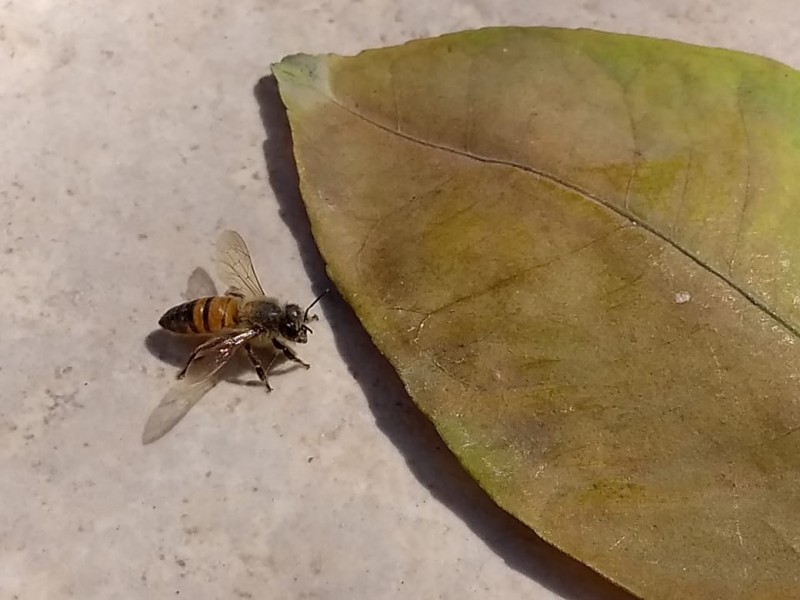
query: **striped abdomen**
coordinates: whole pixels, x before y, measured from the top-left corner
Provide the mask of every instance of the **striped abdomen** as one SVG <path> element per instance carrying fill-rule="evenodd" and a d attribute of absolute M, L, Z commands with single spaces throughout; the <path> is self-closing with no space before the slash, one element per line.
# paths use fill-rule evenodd
<path fill-rule="evenodd" d="M 168 330 L 178 333 L 190 333 L 201 334 L 216 333 L 223 329 L 235 327 L 238 314 L 238 298 L 224 296 L 206 297 L 181 304 L 170 309 L 159 319 L 159 325 Z"/>

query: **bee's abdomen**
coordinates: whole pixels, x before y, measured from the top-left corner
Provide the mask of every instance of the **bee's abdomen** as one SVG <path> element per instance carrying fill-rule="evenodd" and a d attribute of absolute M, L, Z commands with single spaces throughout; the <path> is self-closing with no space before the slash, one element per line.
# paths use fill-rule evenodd
<path fill-rule="evenodd" d="M 205 297 L 178 305 L 168 310 L 159 320 L 159 325 L 167 330 L 179 333 L 193 333 L 197 334 L 214 333 L 227 328 L 235 327 L 238 314 L 238 300 L 234 298 L 218 296 L 219 297 Z"/>

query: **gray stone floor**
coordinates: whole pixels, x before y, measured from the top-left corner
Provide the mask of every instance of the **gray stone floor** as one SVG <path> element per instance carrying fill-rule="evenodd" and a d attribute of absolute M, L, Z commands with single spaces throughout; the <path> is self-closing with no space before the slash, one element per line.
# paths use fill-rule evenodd
<path fill-rule="evenodd" d="M 271 291 L 304 303 L 325 283 L 319 261 L 312 253 L 282 139 L 269 141 L 271 182 L 262 146 L 266 135 L 253 87 L 275 61 L 292 52 L 350 52 L 439 33 L 494 24 L 534 24 L 594 28 L 662 37 L 757 52 L 800 67 L 800 13 L 794 0 L 612 0 L 507 1 L 459 0 L 395 3 L 384 0 L 328 1 L 9 0 L 0 9 L 0 116 L 3 124 L 0 145 L 0 304 L 5 310 L 0 385 L 0 598 L 8 599 L 449 598 L 628 598 L 593 574 L 537 540 L 489 502 L 442 448 L 428 424 L 412 410 L 395 375 L 373 350 L 346 307 L 334 296 L 325 301 L 312 343 L 301 349 L 314 368 L 274 378 L 274 394 L 226 381 L 215 389 L 162 441 L 144 448 L 139 440 L 146 417 L 170 384 L 182 352 L 152 332 L 162 311 L 181 300 L 188 274 L 198 265 L 210 268 L 213 242 L 222 227 L 235 227 L 249 240 L 262 279 Z M 263 91 L 268 111 L 274 90 Z"/>

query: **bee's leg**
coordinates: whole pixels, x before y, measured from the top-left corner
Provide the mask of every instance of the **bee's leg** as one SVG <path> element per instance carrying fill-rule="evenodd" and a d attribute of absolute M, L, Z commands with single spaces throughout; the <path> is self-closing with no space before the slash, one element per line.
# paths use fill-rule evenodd
<path fill-rule="evenodd" d="M 273 389 L 268 382 L 267 372 L 269 368 L 265 371 L 258 357 L 255 353 L 250 343 L 244 345 L 246 351 L 249 359 L 257 374 L 260 380 L 265 384 L 267 393 Z M 272 363 L 270 363 L 271 368 Z"/>
<path fill-rule="evenodd" d="M 185 365 L 181 371 L 177 374 L 177 379 L 183 379 L 188 369 L 196 358 L 200 352 L 202 352 L 206 350 L 218 341 L 212 338 L 212 339 L 206 341 L 196 347 L 190 355 Z"/>
<path fill-rule="evenodd" d="M 275 338 L 272 338 L 272 342 L 275 348 L 281 351 L 286 358 L 303 366 L 304 368 L 309 369 L 311 365 L 305 362 L 297 356 L 293 350 Z"/>
<path fill-rule="evenodd" d="M 178 380 L 183 379 L 186 373 L 194 358 L 194 354 L 190 356 L 190 357 L 185 365 L 182 370 L 178 373 L 176 377 Z"/>
<path fill-rule="evenodd" d="M 243 292 L 239 289 L 234 287 L 230 287 L 225 291 L 225 296 L 235 297 L 236 298 L 243 299 L 245 296 Z"/>

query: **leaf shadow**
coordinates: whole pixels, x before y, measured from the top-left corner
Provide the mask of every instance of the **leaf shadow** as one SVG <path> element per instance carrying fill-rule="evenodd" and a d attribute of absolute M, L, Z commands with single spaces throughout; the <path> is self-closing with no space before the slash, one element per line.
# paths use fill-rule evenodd
<path fill-rule="evenodd" d="M 366 396 L 377 425 L 401 452 L 415 477 L 441 502 L 460 517 L 480 538 L 512 568 L 570 600 L 636 600 L 634 596 L 609 581 L 582 563 L 552 546 L 515 518 L 497 506 L 467 473 L 443 442 L 432 424 L 413 403 L 395 371 L 377 349 L 347 303 L 337 294 L 331 294 L 321 307 L 333 331 L 337 349 Z M 314 242 L 300 193 L 289 122 L 273 75 L 261 79 L 254 88 L 267 138 L 263 145 L 269 181 L 279 203 L 279 214 L 296 239 L 304 266 L 316 291 L 330 286 L 323 261 Z"/>

